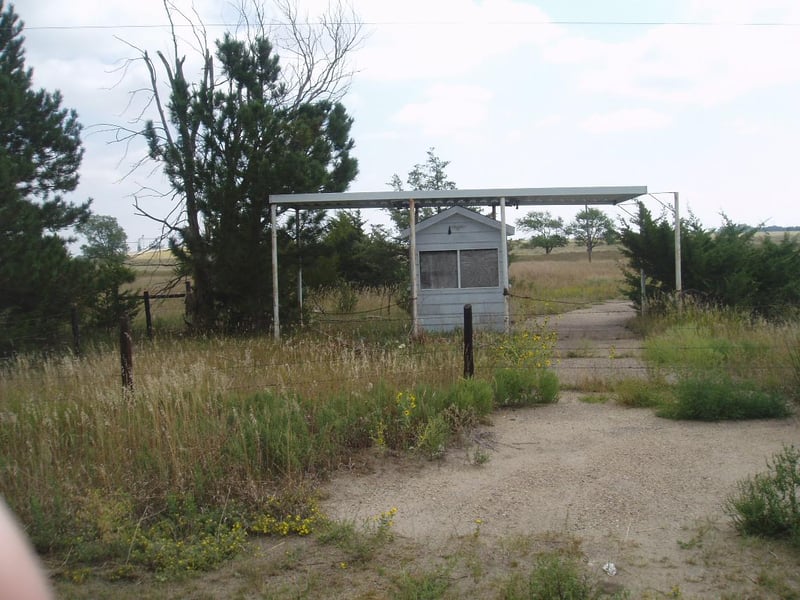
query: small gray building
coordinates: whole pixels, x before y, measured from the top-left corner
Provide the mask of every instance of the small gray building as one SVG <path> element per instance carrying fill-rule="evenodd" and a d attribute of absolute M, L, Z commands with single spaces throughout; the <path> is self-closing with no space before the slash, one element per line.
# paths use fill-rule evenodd
<path fill-rule="evenodd" d="M 416 224 L 416 265 L 418 318 L 421 329 L 429 331 L 447 331 L 463 326 L 463 308 L 465 304 L 472 304 L 473 321 L 476 328 L 503 331 L 506 313 L 504 289 L 507 285 L 507 258 L 501 223 L 466 208 L 454 206 Z M 514 227 L 506 225 L 505 236 L 513 235 Z M 403 236 L 409 237 L 408 229 Z"/>

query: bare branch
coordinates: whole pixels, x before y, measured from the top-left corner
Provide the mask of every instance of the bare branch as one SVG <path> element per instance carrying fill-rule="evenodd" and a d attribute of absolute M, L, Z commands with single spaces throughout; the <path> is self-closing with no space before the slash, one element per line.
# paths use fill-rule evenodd
<path fill-rule="evenodd" d="M 301 104 L 323 99 L 339 102 L 348 90 L 354 71 L 350 69 L 347 56 L 363 42 L 362 25 L 352 8 L 346 9 L 343 3 L 339 0 L 322 15 L 316 25 L 307 19 L 301 19 L 292 0 L 273 0 L 287 26 L 288 38 L 278 42 L 280 49 L 294 58 L 286 67 L 289 74 L 287 84 L 288 93 L 287 100 L 290 107 L 295 108 Z"/>

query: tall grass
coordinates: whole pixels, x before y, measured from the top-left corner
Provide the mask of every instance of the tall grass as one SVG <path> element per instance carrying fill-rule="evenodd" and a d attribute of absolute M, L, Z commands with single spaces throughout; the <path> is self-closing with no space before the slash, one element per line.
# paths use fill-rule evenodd
<path fill-rule="evenodd" d="M 136 345 L 133 391 L 122 390 L 117 352 L 112 348 L 98 349 L 80 357 L 69 355 L 37 359 L 23 356 L 4 366 L 0 379 L 0 491 L 25 523 L 37 548 L 78 560 L 89 557 L 135 555 L 150 565 L 205 565 L 239 547 L 248 520 L 280 526 L 282 515 L 257 516 L 264 499 L 314 481 L 349 460 L 351 454 L 371 445 L 398 451 L 413 448 L 428 458 L 437 458 L 463 428 L 476 424 L 496 406 L 495 392 L 488 380 L 462 380 L 461 343 L 457 337 L 441 336 L 416 345 L 404 340 L 371 344 L 344 336 L 322 340 L 304 335 L 279 343 L 264 338 L 159 340 Z M 191 553 L 178 542 L 147 541 L 174 531 L 187 531 L 199 545 Z M 208 536 L 231 541 L 228 548 L 206 548 Z M 196 527 L 185 526 L 188 517 L 177 514 L 188 506 Z M 182 525 L 177 529 L 153 520 L 156 515 Z M 501 339 L 486 333 L 479 340 L 489 346 Z M 496 356 L 477 361 L 498 366 Z"/>
<path fill-rule="evenodd" d="M 33 523 L 34 512 L 68 521 L 75 512 L 70 509 L 93 488 L 111 494 L 124 492 L 142 514 L 151 501 L 157 504 L 170 494 L 191 494 L 200 500 L 220 503 L 230 494 L 252 499 L 271 490 L 277 478 L 296 478 L 333 467 L 343 451 L 334 447 L 356 448 L 369 442 L 369 423 L 363 412 L 377 409 L 394 391 L 425 383 L 432 387 L 452 385 L 461 370 L 459 348 L 446 340 L 420 348 L 372 346 L 333 340 L 322 343 L 304 338 L 280 344 L 264 339 L 212 339 L 204 340 L 161 341 L 138 345 L 134 359 L 135 391 L 122 391 L 117 353 L 111 349 L 93 352 L 81 358 L 70 355 L 40 359 L 19 356 L 0 373 L 0 491 L 25 522 Z M 61 525 L 50 523 L 36 542 L 40 544 Z M 380 393 L 379 382 L 389 391 Z"/>
<path fill-rule="evenodd" d="M 675 374 L 681 378 L 727 378 L 736 381 L 749 381 L 762 390 L 779 392 L 789 398 L 797 399 L 797 384 L 800 378 L 796 357 L 800 335 L 800 322 L 773 322 L 757 319 L 733 310 L 687 305 L 682 312 L 676 311 L 649 319 L 644 328 L 647 333 L 645 344 L 644 358 L 657 369 Z"/>

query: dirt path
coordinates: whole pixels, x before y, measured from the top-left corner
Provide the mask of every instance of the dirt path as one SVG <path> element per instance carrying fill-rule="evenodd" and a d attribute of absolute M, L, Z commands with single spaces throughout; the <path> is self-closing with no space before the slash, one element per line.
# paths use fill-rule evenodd
<path fill-rule="evenodd" d="M 568 392 L 553 406 L 494 413 L 492 425 L 474 434 L 490 455 L 489 463 L 479 466 L 470 464 L 465 448 L 450 451 L 443 461 L 373 460 L 366 471 L 340 474 L 328 484 L 324 510 L 332 517 L 361 520 L 397 506 L 396 533 L 429 544 L 445 543 L 449 536 L 465 535 L 475 530 L 475 519 L 482 520 L 481 535 L 499 539 L 518 534 L 555 533 L 579 538 L 588 563 L 597 569 L 610 560 L 619 570 L 613 580 L 639 597 L 648 593 L 667 594 L 678 585 L 684 597 L 717 597 L 729 592 L 752 594 L 758 565 L 747 565 L 747 552 L 731 528 L 722 508 L 725 497 L 735 490 L 736 482 L 765 468 L 765 461 L 785 444 L 800 444 L 800 424 L 797 419 L 732 423 L 674 422 L 658 418 L 649 410 L 621 408 L 613 404 L 590 404 L 579 401 L 579 394 Z M 643 369 L 637 358 L 639 343 L 623 325 L 631 313 L 624 303 L 615 302 L 554 318 L 562 359 L 558 367 L 560 379 L 570 382 L 642 373 Z"/>

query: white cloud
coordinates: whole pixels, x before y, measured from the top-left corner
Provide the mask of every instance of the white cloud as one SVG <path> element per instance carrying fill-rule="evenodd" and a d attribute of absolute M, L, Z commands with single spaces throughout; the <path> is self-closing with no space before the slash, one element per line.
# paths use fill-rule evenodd
<path fill-rule="evenodd" d="M 375 2 L 371 0 L 362 0 L 357 9 L 370 32 L 368 43 L 356 57 L 361 77 L 382 81 L 395 81 L 452 78 L 463 76 L 480 66 L 498 61 L 501 65 L 507 64 L 509 54 L 522 46 L 545 43 L 558 35 L 558 28 L 548 24 L 549 17 L 535 5 L 511 0 L 486 0 L 482 2 L 471 0 L 408 0 L 404 2 Z"/>
<path fill-rule="evenodd" d="M 544 116 L 538 119 L 532 124 L 535 129 L 546 129 L 558 127 L 562 125 L 564 121 L 563 116 L 556 114 L 552 114 Z"/>
<path fill-rule="evenodd" d="M 454 85 L 438 84 L 428 89 L 425 94 L 427 98 L 423 101 L 406 104 L 391 118 L 394 122 L 417 130 L 426 136 L 444 136 L 466 134 L 475 130 L 487 121 L 489 114 L 489 104 L 493 96 L 491 91 L 480 86 L 468 85 Z"/>
<path fill-rule="evenodd" d="M 637 37 L 616 42 L 599 41 L 576 35 L 564 35 L 543 50 L 543 58 L 571 70 L 580 90 L 589 93 L 684 105 L 713 106 L 729 102 L 750 92 L 778 85 L 797 83 L 800 79 L 800 38 L 795 27 L 733 25 L 752 22 L 754 12 L 741 10 L 731 13 L 739 16 L 734 22 L 729 19 L 713 20 L 718 25 L 666 25 L 647 28 Z M 777 21 L 792 22 L 787 12 Z M 736 2 L 725 2 L 725 6 L 737 6 Z"/>
<path fill-rule="evenodd" d="M 593 115 L 583 121 L 580 126 L 588 132 L 596 134 L 605 134 L 660 129 L 667 127 L 671 122 L 671 118 L 665 114 L 652 109 L 642 108 L 635 109 L 623 109 L 606 113 Z"/>

